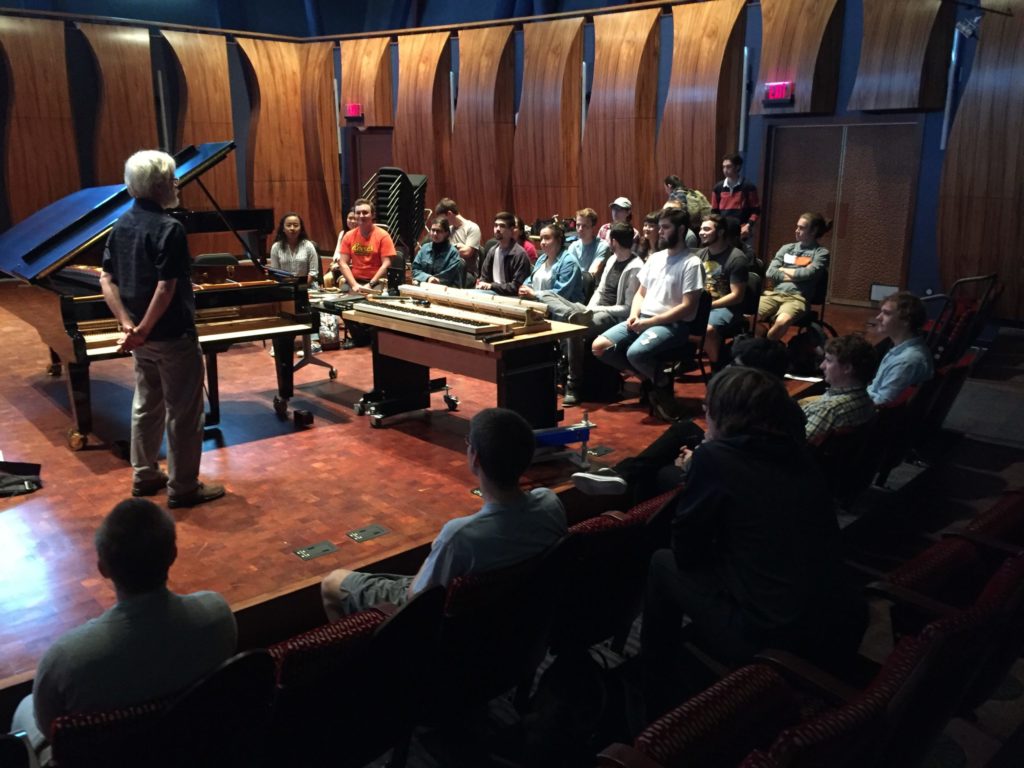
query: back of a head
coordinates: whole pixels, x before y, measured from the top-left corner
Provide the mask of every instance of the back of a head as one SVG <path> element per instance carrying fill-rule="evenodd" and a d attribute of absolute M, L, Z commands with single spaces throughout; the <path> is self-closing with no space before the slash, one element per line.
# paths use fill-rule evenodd
<path fill-rule="evenodd" d="M 737 339 L 733 344 L 732 353 L 733 365 L 762 370 L 781 378 L 787 374 L 789 363 L 786 347 L 781 341 L 768 339 L 764 337 L 745 336 Z"/>
<path fill-rule="evenodd" d="M 631 226 L 623 222 L 613 224 L 609 231 L 609 236 L 611 240 L 617 243 L 622 247 L 628 249 L 632 247 L 634 236 L 633 230 Z"/>
<path fill-rule="evenodd" d="M 743 366 L 730 366 L 715 375 L 709 383 L 707 393 L 707 411 L 709 418 L 713 420 L 719 436 L 724 438 L 754 434 L 770 434 L 789 437 L 802 442 L 805 435 L 805 417 L 803 411 L 790 397 L 781 380 L 768 372 Z"/>
<path fill-rule="evenodd" d="M 520 414 L 505 408 L 488 408 L 481 411 L 470 422 L 469 443 L 477 455 L 482 473 L 497 485 L 504 487 L 515 486 L 533 458 L 535 439 L 532 429 Z"/>
<path fill-rule="evenodd" d="M 144 150 L 132 154 L 125 163 L 124 180 L 129 193 L 133 198 L 150 200 L 166 207 L 174 204 L 176 200 L 176 192 L 174 184 L 176 165 L 174 158 L 164 152 L 156 150 Z"/>
<path fill-rule="evenodd" d="M 169 513 L 149 500 L 133 498 L 120 502 L 104 519 L 95 533 L 94 541 L 99 559 L 107 574 L 121 591 L 128 594 L 139 594 L 163 587 L 166 583 L 168 572 L 176 557 L 176 540 L 175 523 Z"/>
<path fill-rule="evenodd" d="M 459 214 L 459 208 L 455 201 L 450 198 L 442 198 L 434 208 L 434 215 L 443 215 L 450 213 L 457 215 Z"/>

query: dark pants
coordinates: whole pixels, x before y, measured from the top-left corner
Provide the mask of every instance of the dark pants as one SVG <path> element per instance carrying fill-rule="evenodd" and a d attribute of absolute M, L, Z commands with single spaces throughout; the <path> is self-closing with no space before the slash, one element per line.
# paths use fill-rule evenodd
<path fill-rule="evenodd" d="M 614 466 L 614 470 L 625 479 L 631 490 L 634 504 L 644 501 L 681 484 L 684 478 L 681 470 L 675 466 L 675 461 L 684 446 L 693 448 L 703 442 L 704 432 L 692 422 L 674 422 L 654 441 L 636 456 L 628 457 Z"/>
<path fill-rule="evenodd" d="M 653 719 L 714 683 L 714 675 L 683 648 L 684 640 L 691 640 L 715 659 L 727 664 L 742 663 L 763 647 L 753 638 L 737 605 L 717 575 L 712 572 L 686 572 L 678 570 L 672 550 L 663 549 L 655 552 L 650 563 L 641 630 L 641 656 L 648 719 Z M 681 624 L 685 615 L 691 622 L 684 631 Z"/>

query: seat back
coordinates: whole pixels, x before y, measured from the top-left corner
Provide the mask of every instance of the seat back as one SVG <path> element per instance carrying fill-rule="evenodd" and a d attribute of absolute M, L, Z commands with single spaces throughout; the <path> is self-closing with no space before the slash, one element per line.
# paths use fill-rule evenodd
<path fill-rule="evenodd" d="M 510 567 L 456 577 L 448 586 L 436 644 L 427 662 L 427 671 L 432 681 L 431 714 L 458 711 L 467 706 L 484 702 L 523 682 L 532 681 L 533 672 L 543 658 L 562 569 L 561 546 L 557 545 L 548 552 Z"/>
<path fill-rule="evenodd" d="M 220 265 L 237 266 L 239 262 L 237 258 L 233 255 L 225 252 L 226 253 L 212 253 L 200 254 L 196 256 L 193 261 L 194 265 L 198 266 L 207 265 Z"/>
<path fill-rule="evenodd" d="M 869 486 L 877 470 L 878 420 L 876 416 L 862 425 L 838 428 L 828 432 L 812 448 L 812 453 L 816 458 L 834 497 L 842 503 L 849 502 Z"/>
<path fill-rule="evenodd" d="M 274 689 L 274 664 L 268 652 L 261 650 L 236 655 L 177 697 L 103 712 L 63 716 L 54 721 L 53 742 L 54 760 L 64 768 L 88 768 L 118 765 L 175 766 L 197 764 L 233 766 L 252 766 L 262 761 L 271 718 Z"/>
<path fill-rule="evenodd" d="M 0 734 L 0 766 L 7 768 L 38 768 L 38 760 L 27 735 L 24 731 Z"/>

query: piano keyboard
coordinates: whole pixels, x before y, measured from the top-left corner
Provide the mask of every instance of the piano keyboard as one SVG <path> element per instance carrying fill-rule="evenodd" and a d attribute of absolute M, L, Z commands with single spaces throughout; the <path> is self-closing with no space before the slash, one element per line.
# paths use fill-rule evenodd
<path fill-rule="evenodd" d="M 393 301 L 364 301 L 354 306 L 356 312 L 396 318 L 480 337 L 509 334 L 513 331 L 514 321 L 471 312 L 451 307 L 420 307 Z"/>

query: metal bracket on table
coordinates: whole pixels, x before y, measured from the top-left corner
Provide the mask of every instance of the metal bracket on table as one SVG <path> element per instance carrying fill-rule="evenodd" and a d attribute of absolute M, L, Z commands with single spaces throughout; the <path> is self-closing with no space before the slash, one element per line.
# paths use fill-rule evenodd
<path fill-rule="evenodd" d="M 575 424 L 550 428 L 534 430 L 537 447 L 532 461 L 537 462 L 567 459 L 583 470 L 589 469 L 591 465 L 589 460 L 588 445 L 591 429 L 596 428 L 596 424 L 590 421 L 588 411 L 584 411 L 582 420 Z M 579 449 L 571 449 L 566 446 L 580 442 Z"/>

